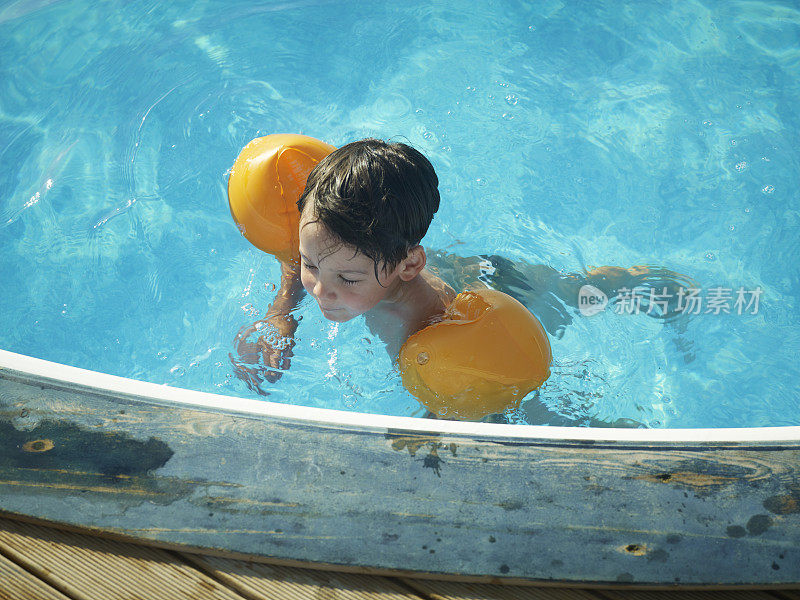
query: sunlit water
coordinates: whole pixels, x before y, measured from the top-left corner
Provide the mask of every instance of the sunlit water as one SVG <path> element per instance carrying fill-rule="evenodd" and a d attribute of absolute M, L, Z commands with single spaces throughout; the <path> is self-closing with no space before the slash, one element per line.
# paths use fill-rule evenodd
<path fill-rule="evenodd" d="M 246 141 L 271 132 L 302 132 L 338 145 L 368 136 L 408 141 L 429 156 L 439 173 L 443 203 L 424 242 L 427 248 L 467 256 L 490 254 L 575 274 L 600 265 L 661 265 L 696 281 L 705 297 L 713 287 L 762 291 L 757 312 L 703 313 L 667 323 L 643 314 L 617 314 L 614 303 L 597 316 L 583 316 L 572 306 L 560 306 L 572 321 L 551 339 L 555 365 L 548 383 L 509 417 L 512 422 L 588 424 L 626 419 L 651 427 L 798 425 L 800 250 L 800 12 L 793 2 L 483 2 L 479 3 L 199 2 L 14 2 L 0 9 L 0 347 L 49 360 L 158 383 L 245 397 L 255 396 L 234 374 L 229 357 L 237 330 L 265 313 L 279 279 L 278 263 L 243 240 L 229 217 L 225 189 L 227 170 Z M 392 360 L 360 319 L 338 326 L 325 321 L 308 298 L 297 311 L 301 320 L 291 369 L 267 388 L 272 401 L 396 415 L 423 415 L 423 409 L 402 387 Z"/>

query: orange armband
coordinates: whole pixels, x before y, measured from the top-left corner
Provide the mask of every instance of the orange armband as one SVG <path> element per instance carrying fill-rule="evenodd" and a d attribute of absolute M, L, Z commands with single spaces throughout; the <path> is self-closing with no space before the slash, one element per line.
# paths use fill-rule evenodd
<path fill-rule="evenodd" d="M 460 292 L 446 310 L 443 320 L 419 331 L 408 338 L 400 352 L 399 364 L 404 386 L 432 412 L 460 419 L 474 420 L 517 407 L 524 396 L 541 385 L 550 376 L 551 352 L 548 338 L 540 322 L 518 301 L 504 293 L 494 290 Z"/>
<path fill-rule="evenodd" d="M 231 213 L 241 233 L 254 245 L 265 252 L 275 255 L 280 260 L 295 265 L 299 264 L 299 213 L 296 204 L 305 187 L 308 176 L 319 161 L 336 148 L 312 137 L 296 134 L 273 134 L 252 140 L 242 149 L 231 170 L 228 182 L 228 196 Z"/>

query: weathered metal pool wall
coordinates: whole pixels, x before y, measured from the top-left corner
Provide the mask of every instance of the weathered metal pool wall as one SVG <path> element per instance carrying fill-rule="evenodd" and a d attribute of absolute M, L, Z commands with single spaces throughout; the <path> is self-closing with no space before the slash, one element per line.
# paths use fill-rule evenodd
<path fill-rule="evenodd" d="M 408 572 L 421 576 L 441 574 L 575 584 L 724 585 L 778 585 L 800 583 L 800 427 L 726 430 L 634 430 L 537 427 L 446 422 L 344 413 L 217 396 L 118 378 L 0 351 L 0 511 L 77 526 L 95 528 L 152 541 L 255 555 L 264 558 Z"/>

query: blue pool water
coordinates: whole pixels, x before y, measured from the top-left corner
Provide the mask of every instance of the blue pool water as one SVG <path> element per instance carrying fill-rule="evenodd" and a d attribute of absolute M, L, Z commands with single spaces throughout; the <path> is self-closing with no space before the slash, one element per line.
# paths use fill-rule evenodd
<path fill-rule="evenodd" d="M 247 397 L 255 395 L 234 375 L 229 357 L 235 332 L 264 313 L 279 280 L 278 263 L 247 244 L 230 220 L 225 191 L 227 170 L 246 141 L 271 132 L 302 132 L 338 145 L 368 136 L 408 141 L 428 155 L 438 172 L 443 200 L 424 245 L 464 256 L 491 254 L 572 274 L 600 265 L 660 265 L 692 278 L 710 303 L 711 288 L 761 290 L 757 312 L 702 313 L 667 322 L 642 314 L 618 314 L 613 305 L 590 317 L 554 298 L 551 306 L 572 320 L 551 342 L 555 365 L 548 383 L 508 417 L 514 422 L 586 424 L 628 419 L 649 427 L 793 426 L 800 422 L 798 395 L 800 204 L 800 13 L 797 2 L 408 2 L 37 2 L 6 3 L 0 16 L 0 347 L 57 362 L 174 386 Z M 324 320 L 313 302 L 305 299 L 291 369 L 267 390 L 272 401 L 399 415 L 423 415 L 421 407 L 402 387 L 392 360 L 360 320 L 337 326 Z"/>

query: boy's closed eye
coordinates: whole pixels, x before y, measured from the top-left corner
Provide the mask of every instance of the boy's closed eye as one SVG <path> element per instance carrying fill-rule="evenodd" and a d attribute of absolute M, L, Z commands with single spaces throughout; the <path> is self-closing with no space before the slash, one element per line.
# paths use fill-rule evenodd
<path fill-rule="evenodd" d="M 362 280 L 352 280 L 347 278 L 340 274 L 339 273 L 339 277 L 342 282 L 347 285 L 354 285 L 360 282 Z M 311 270 L 312 272 L 317 270 L 317 267 L 312 265 L 306 261 L 303 261 L 303 266 L 307 269 Z"/>

